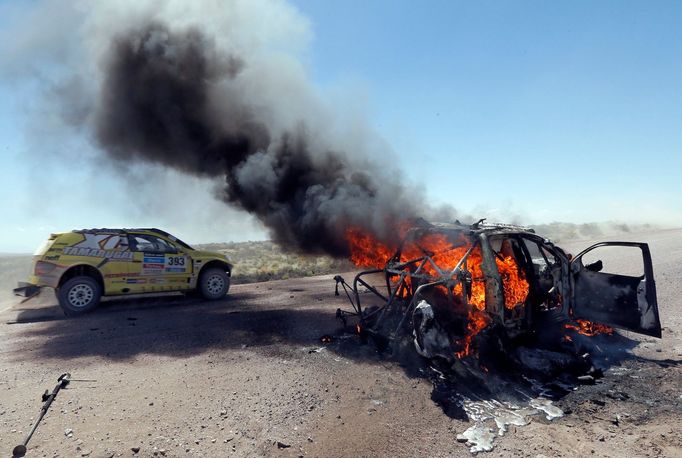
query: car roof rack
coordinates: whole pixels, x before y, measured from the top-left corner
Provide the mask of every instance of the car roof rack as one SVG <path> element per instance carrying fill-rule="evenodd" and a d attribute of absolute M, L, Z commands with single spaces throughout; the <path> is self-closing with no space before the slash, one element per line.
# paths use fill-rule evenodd
<path fill-rule="evenodd" d="M 127 228 L 123 231 L 130 232 L 134 232 L 138 231 L 151 232 L 157 233 L 166 236 L 170 236 L 172 235 L 163 230 L 156 228 Z"/>
<path fill-rule="evenodd" d="M 535 233 L 534 229 L 528 226 L 516 225 L 512 224 L 500 223 L 488 223 L 484 221 L 479 221 L 473 228 L 486 231 L 504 230 L 511 231 L 521 231 L 526 232 Z"/>
<path fill-rule="evenodd" d="M 105 228 L 92 228 L 90 229 L 86 229 L 74 230 L 71 232 L 78 233 L 107 233 L 118 234 L 125 233 L 125 230 L 121 229 Z"/>
<path fill-rule="evenodd" d="M 89 229 L 74 230 L 73 232 L 80 233 L 103 233 L 122 234 L 130 232 L 152 232 L 160 234 L 166 236 L 171 237 L 171 234 L 163 230 L 156 228 L 124 228 L 120 229 L 108 228 L 93 228 Z"/>

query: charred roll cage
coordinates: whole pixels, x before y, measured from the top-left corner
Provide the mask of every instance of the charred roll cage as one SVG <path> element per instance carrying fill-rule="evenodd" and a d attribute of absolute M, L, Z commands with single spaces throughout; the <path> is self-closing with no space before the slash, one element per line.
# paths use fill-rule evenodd
<path fill-rule="evenodd" d="M 399 247 L 384 267 L 358 272 L 350 286 L 341 276 L 335 276 L 337 296 L 341 284 L 354 311 L 338 309 L 336 316 L 346 324 L 348 317 L 358 317 L 358 332 L 374 334 L 389 334 L 384 336 L 395 340 L 406 328 L 406 322 L 412 319 L 420 301 L 445 303 L 449 313 L 453 313 L 464 322 L 476 308 L 471 304 L 472 282 L 483 281 L 485 294 L 484 301 L 477 309 L 485 314 L 490 326 L 501 327 L 510 338 L 535 332 L 548 318 L 554 322 L 580 318 L 661 338 L 661 332 L 650 252 L 647 243 L 627 242 L 604 242 L 593 245 L 574 257 L 527 227 L 502 224 L 487 224 L 482 220 L 473 225 L 429 223 L 422 221 L 407 231 Z M 601 260 L 586 266 L 582 264 L 582 256 L 598 247 L 615 246 L 641 249 L 644 271 L 642 276 L 631 277 L 626 275 L 603 273 Z M 527 285 L 526 297 L 517 303 L 505 306 L 505 281 L 495 263 L 505 243 Z M 430 233 L 445 237 L 453 246 L 467 248 L 456 263 L 451 258 L 446 266 L 436 261 L 438 254 L 421 246 L 420 241 Z M 470 258 L 476 249 L 480 255 L 480 270 L 483 278 L 473 278 Z M 381 304 L 370 308 L 362 303 L 362 294 L 370 291 Z M 419 248 L 420 255 L 406 260 L 402 252 L 407 243 Z M 386 286 L 375 286 L 368 277 L 383 274 Z"/>
<path fill-rule="evenodd" d="M 399 316 L 397 324 L 390 334 L 397 337 L 420 300 L 428 297 L 431 290 L 440 285 L 447 290 L 447 302 L 458 305 L 457 310 L 464 318 L 474 308 L 470 302 L 473 282 L 480 279 L 474 279 L 468 261 L 473 251 L 479 248 L 482 257 L 481 268 L 485 278 L 485 310 L 496 323 L 504 325 L 512 335 L 522 330 L 523 318 L 531 315 L 516 311 L 516 318 L 510 316 L 514 310 L 505 310 L 502 282 L 499 272 L 491 267 L 495 265 L 495 253 L 488 242 L 490 235 L 506 235 L 511 236 L 520 232 L 540 240 L 530 229 L 517 226 L 503 225 L 485 226 L 482 221 L 472 226 L 421 223 L 408 230 L 400 246 L 385 267 L 358 272 L 351 287 L 340 277 L 336 276 L 337 286 L 342 285 L 353 308 L 353 312 L 337 309 L 337 317 L 345 320 L 350 316 L 356 316 L 363 331 L 372 332 L 381 328 L 385 318 Z M 419 240 L 430 234 L 443 235 L 454 246 L 466 247 L 466 251 L 452 268 L 439 265 L 434 258 L 438 254 L 420 246 Z M 383 301 L 383 305 L 377 308 L 363 310 L 360 287 L 371 292 Z M 401 261 L 403 249 L 407 243 L 414 243 L 421 252 L 421 256 Z M 373 274 L 384 274 L 386 295 L 365 279 Z M 458 299 L 454 293 L 456 285 L 461 285 L 461 292 Z"/>

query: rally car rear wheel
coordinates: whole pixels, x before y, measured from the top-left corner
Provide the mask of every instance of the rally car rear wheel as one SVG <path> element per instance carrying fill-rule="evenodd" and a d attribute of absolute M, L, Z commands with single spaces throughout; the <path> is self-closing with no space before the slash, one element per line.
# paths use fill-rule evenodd
<path fill-rule="evenodd" d="M 229 290 L 230 282 L 230 278 L 224 270 L 217 268 L 210 268 L 203 272 L 202 273 L 200 278 L 198 287 L 199 291 L 204 298 L 210 300 L 219 299 L 225 296 Z"/>
<path fill-rule="evenodd" d="M 94 279 L 88 276 L 78 276 L 68 280 L 58 289 L 57 296 L 61 307 L 66 315 L 78 315 L 89 311 L 96 307 L 100 301 L 102 292 L 100 284 Z"/>

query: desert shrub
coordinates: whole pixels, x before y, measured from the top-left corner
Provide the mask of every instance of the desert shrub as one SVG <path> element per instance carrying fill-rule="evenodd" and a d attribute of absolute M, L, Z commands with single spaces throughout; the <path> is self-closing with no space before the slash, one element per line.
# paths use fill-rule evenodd
<path fill-rule="evenodd" d="M 349 261 L 336 259 L 321 255 L 305 255 L 287 252 L 271 241 L 252 241 L 248 242 L 234 242 L 197 245 L 198 249 L 217 251 L 225 253 L 234 265 L 232 280 L 235 284 L 321 275 L 354 270 L 355 268 Z"/>

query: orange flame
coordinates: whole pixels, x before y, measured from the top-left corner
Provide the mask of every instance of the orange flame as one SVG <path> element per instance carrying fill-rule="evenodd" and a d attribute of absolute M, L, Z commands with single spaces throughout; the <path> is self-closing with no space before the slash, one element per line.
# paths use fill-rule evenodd
<path fill-rule="evenodd" d="M 570 323 L 565 324 L 565 328 L 574 330 L 583 335 L 589 336 L 591 337 L 600 334 L 605 334 L 609 335 L 613 334 L 614 330 L 613 328 L 608 326 L 592 322 L 587 320 L 581 319 L 575 319 L 576 324 Z"/>
<path fill-rule="evenodd" d="M 444 234 L 436 233 L 428 233 L 416 240 L 407 241 L 402 247 L 398 261 L 405 262 L 421 258 L 428 253 L 434 263 L 426 262 L 422 268 L 423 273 L 435 278 L 452 271 L 471 246 L 471 242 L 467 239 L 453 241 Z M 466 261 L 466 268 L 471 275 L 470 296 L 466 300 L 472 306 L 467 315 L 466 334 L 460 343 L 463 349 L 455 354 L 460 358 L 470 354 L 472 339 L 492 321 L 484 312 L 486 308 L 485 278 L 481 267 L 483 262 L 480 246 L 476 246 L 470 253 Z M 351 255 L 351 262 L 360 267 L 384 268 L 395 255 L 398 247 L 389 245 L 381 242 L 371 235 L 356 228 L 349 228 L 346 233 Z M 529 286 L 524 274 L 519 268 L 513 257 L 509 256 L 501 259 L 496 258 L 496 265 L 502 280 L 505 308 L 511 309 L 525 302 L 529 292 Z M 419 266 L 418 262 L 406 269 L 407 275 L 403 287 L 398 292 L 399 297 L 407 298 L 411 293 L 412 280 L 410 276 Z M 458 282 L 453 289 L 453 294 L 461 296 L 463 292 L 462 284 Z M 402 223 L 397 231 L 404 236 L 408 226 Z M 441 285 L 440 290 L 445 296 L 449 291 Z"/>
<path fill-rule="evenodd" d="M 490 320 L 489 316 L 483 312 L 472 310 L 468 314 L 467 332 L 463 339 L 460 343 L 462 347 L 461 351 L 454 353 L 459 358 L 463 358 L 471 353 L 471 343 L 476 335 L 489 324 Z"/>
<path fill-rule="evenodd" d="M 395 253 L 397 247 L 390 247 L 376 240 L 373 236 L 364 233 L 357 229 L 349 228 L 346 232 L 346 237 L 348 241 L 351 254 L 351 260 L 356 266 L 365 267 L 370 267 L 383 268 Z"/>
<path fill-rule="evenodd" d="M 529 290 L 529 285 L 523 274 L 518 267 L 515 261 L 511 256 L 507 256 L 502 260 L 496 257 L 496 262 L 499 273 L 502 278 L 504 292 L 505 304 L 506 309 L 512 309 L 526 300 Z"/>

